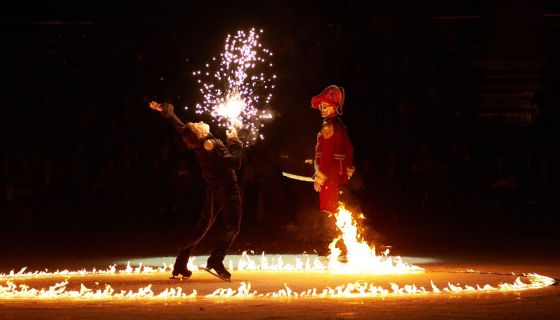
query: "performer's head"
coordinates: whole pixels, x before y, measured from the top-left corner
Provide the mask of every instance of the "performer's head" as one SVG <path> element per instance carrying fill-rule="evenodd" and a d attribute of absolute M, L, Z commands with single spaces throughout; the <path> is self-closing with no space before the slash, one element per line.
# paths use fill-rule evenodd
<path fill-rule="evenodd" d="M 209 125 L 202 121 L 194 123 L 192 122 L 187 122 L 184 126 L 182 131 L 181 136 L 186 145 L 190 148 L 196 148 L 201 146 L 204 139 L 210 134 Z"/>
<path fill-rule="evenodd" d="M 345 95 L 344 89 L 341 87 L 335 85 L 331 85 L 326 88 L 319 95 L 312 97 L 311 102 L 312 107 L 321 111 L 321 116 L 324 118 L 328 118 L 333 116 L 337 114 L 341 115 L 343 111 L 343 106 Z"/>

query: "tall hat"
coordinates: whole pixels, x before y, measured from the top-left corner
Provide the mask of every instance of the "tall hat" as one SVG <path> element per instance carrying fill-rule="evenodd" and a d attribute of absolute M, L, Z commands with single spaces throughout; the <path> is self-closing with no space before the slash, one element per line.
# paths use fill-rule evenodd
<path fill-rule="evenodd" d="M 312 98 L 311 101 L 312 108 L 318 109 L 321 102 L 326 102 L 335 106 L 337 114 L 342 114 L 345 95 L 344 89 L 341 87 L 335 85 L 331 85 L 324 89 L 322 93 Z"/>

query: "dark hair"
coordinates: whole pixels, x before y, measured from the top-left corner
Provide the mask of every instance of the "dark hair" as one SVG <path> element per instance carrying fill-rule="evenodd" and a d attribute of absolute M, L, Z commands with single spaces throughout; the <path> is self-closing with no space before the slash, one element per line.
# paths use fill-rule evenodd
<path fill-rule="evenodd" d="M 189 148 L 193 149 L 201 146 L 202 140 L 198 138 L 194 131 L 192 129 L 192 123 L 188 123 L 183 126 L 183 128 L 181 134 L 182 139 Z"/>

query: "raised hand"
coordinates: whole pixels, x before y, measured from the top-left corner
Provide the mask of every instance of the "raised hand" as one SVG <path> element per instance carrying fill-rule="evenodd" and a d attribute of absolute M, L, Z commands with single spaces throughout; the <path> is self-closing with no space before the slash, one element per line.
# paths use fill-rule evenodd
<path fill-rule="evenodd" d="M 151 101 L 149 104 L 149 107 L 154 110 L 160 112 L 162 112 L 163 108 L 162 110 L 162 104 L 159 103 L 155 101 Z"/>
<path fill-rule="evenodd" d="M 237 131 L 233 126 L 226 130 L 226 137 L 229 139 L 234 139 L 238 138 Z"/>

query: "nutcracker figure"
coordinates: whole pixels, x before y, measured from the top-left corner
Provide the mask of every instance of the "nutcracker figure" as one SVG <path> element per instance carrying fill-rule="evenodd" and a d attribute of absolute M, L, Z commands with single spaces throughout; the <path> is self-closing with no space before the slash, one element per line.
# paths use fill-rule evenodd
<path fill-rule="evenodd" d="M 343 111 L 344 95 L 345 93 L 343 88 L 335 85 L 330 85 L 320 94 L 311 99 L 312 108 L 319 110 L 323 119 L 322 127 L 317 136 L 317 142 L 315 150 L 315 164 L 314 187 L 315 191 L 320 193 L 320 209 L 328 213 L 333 213 L 337 211 L 341 186 L 347 185 L 354 172 L 355 168 L 353 165 L 353 147 L 348 135 L 346 128 L 340 118 Z"/>

